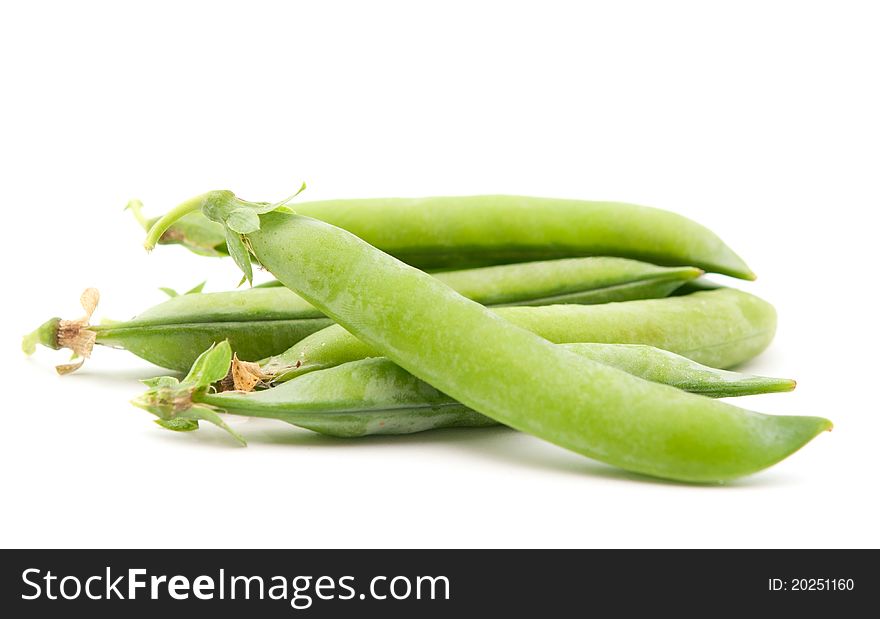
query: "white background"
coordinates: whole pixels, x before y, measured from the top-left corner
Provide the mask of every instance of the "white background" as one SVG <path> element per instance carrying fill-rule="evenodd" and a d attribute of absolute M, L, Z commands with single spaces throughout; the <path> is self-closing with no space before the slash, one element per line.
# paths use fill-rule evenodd
<path fill-rule="evenodd" d="M 446 2 L 246 2 L 35 2 L 4 5 L 0 19 L 4 291 L 0 546 L 556 547 L 878 547 L 878 348 L 876 296 L 880 147 L 877 4 L 866 2 Z M 718 231 L 760 275 L 757 283 L 737 283 L 778 305 L 779 338 L 748 370 L 798 378 L 797 392 L 752 398 L 742 404 L 763 411 L 828 416 L 837 427 L 773 469 L 727 486 L 696 487 L 635 477 L 505 429 L 438 432 L 394 439 L 330 440 L 279 423 L 247 421 L 236 426 L 251 442 L 245 450 L 211 427 L 186 435 L 164 431 L 127 402 L 143 390 L 136 379 L 164 372 L 124 352 L 99 348 L 79 374 L 58 378 L 51 367 L 67 357 L 42 348 L 32 360 L 20 354 L 20 336 L 51 316 L 77 317 L 80 290 L 96 285 L 104 296 L 97 316 L 125 318 L 163 299 L 158 285 L 185 289 L 208 277 L 210 291 L 232 288 L 238 278 L 229 262 L 204 260 L 175 247 L 144 254 L 141 232 L 122 208 L 130 197 L 141 197 L 152 215 L 206 189 L 229 188 L 248 199 L 273 200 L 288 196 L 304 179 L 310 184 L 305 199 L 501 192 L 637 202 L 678 211 Z"/>

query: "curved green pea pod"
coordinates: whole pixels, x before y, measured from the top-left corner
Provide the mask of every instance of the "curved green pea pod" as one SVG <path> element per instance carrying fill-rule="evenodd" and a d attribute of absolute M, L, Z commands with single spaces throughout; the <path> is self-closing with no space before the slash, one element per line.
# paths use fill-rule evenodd
<path fill-rule="evenodd" d="M 498 422 L 570 450 L 634 472 L 683 481 L 704 482 L 728 480 L 765 469 L 790 455 L 832 424 L 821 417 L 765 415 L 639 378 L 568 351 L 498 316 L 489 309 L 462 296 L 443 283 L 381 251 L 340 228 L 296 214 L 282 204 L 246 202 L 227 191 L 214 191 L 189 200 L 170 211 L 151 229 L 144 247 L 151 248 L 167 227 L 182 216 L 199 209 L 212 220 L 225 224 L 230 253 L 247 277 L 251 254 L 277 279 L 302 296 L 350 332 L 407 371 L 465 405 Z"/>
<path fill-rule="evenodd" d="M 681 355 L 708 366 L 723 368 L 733 367 L 754 357 L 766 348 L 772 340 L 776 330 L 776 313 L 772 305 L 757 297 L 732 288 L 720 288 L 676 297 L 587 306 L 553 305 L 536 308 L 499 308 L 495 311 L 505 319 L 554 343 L 588 342 L 649 345 Z M 332 325 L 305 338 L 283 353 L 260 362 L 263 373 L 280 382 L 316 370 L 367 357 L 380 356 L 375 349 L 362 342 L 339 325 Z"/>
<path fill-rule="evenodd" d="M 136 400 L 136 404 L 169 422 L 186 404 L 211 406 L 214 410 L 250 416 L 276 419 L 327 435 L 342 437 L 355 437 L 378 434 L 407 434 L 440 428 L 487 426 L 496 422 L 460 404 L 385 358 L 371 358 L 351 362 L 296 378 L 267 390 L 247 393 L 240 391 L 213 392 L 204 385 L 171 383 L 175 390 L 151 389 Z M 792 380 L 746 375 L 706 367 L 674 354 L 648 346 L 603 344 L 571 344 L 562 346 L 576 354 L 607 364 L 648 380 L 715 397 L 724 397 L 792 390 L 796 384 Z M 219 358 L 217 364 L 222 367 L 230 358 L 230 346 L 225 342 L 204 354 Z"/>
<path fill-rule="evenodd" d="M 199 354 L 215 342 L 228 339 L 242 359 L 258 359 L 277 354 L 313 333 L 331 325 L 332 321 L 300 297 L 283 287 L 267 287 L 228 292 L 176 295 L 127 321 L 90 325 L 91 307 L 85 321 L 64 321 L 53 319 L 25 338 L 24 351 L 32 353 L 36 342 L 54 348 L 71 348 L 81 357 L 88 357 L 92 343 L 123 348 L 157 365 L 186 372 Z M 594 257 L 545 261 L 439 273 L 435 276 L 468 297 L 488 305 L 518 304 L 539 305 L 550 303 L 596 303 L 667 295 L 684 283 L 700 276 L 701 270 L 690 267 L 663 267 L 621 258 Z M 65 371 L 76 368 L 65 364 Z"/>
<path fill-rule="evenodd" d="M 297 212 L 348 230 L 369 243 L 407 263 L 422 269 L 461 268 L 569 257 L 600 255 L 626 257 L 664 265 L 692 265 L 708 271 L 754 280 L 754 275 L 741 258 L 710 230 L 683 216 L 667 211 L 633 204 L 503 195 L 332 200 L 299 203 Z M 166 230 L 159 242 L 182 244 L 199 253 L 227 254 L 224 228 L 197 213 L 189 213 Z"/>

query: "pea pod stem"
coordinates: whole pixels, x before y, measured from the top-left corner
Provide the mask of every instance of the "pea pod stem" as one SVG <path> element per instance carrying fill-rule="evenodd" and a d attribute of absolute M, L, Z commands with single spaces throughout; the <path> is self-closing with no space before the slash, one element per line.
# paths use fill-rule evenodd
<path fill-rule="evenodd" d="M 147 219 L 142 213 L 143 204 L 140 200 L 134 199 L 129 201 L 124 210 L 130 211 L 137 222 L 144 230 L 144 231 L 148 233 L 154 222 Z"/>
<path fill-rule="evenodd" d="M 266 209 L 264 204 L 242 201 L 229 192 L 211 192 L 204 197 L 203 212 L 216 222 L 234 226 L 246 247 L 275 277 L 355 335 L 407 371 L 465 405 L 494 420 L 586 456 L 639 473 L 684 481 L 701 482 L 729 480 L 756 472 L 781 461 L 832 425 L 819 417 L 765 415 L 644 380 L 561 349 L 550 342 L 497 316 L 484 306 L 467 299 L 434 278 L 378 250 L 349 232 L 308 217 Z M 233 216 L 242 209 L 249 209 L 256 217 Z"/>
<path fill-rule="evenodd" d="M 158 219 L 149 230 L 143 247 L 148 251 L 152 251 L 163 235 L 173 224 L 188 214 L 198 212 L 206 202 L 203 196 L 197 196 L 182 203 Z"/>

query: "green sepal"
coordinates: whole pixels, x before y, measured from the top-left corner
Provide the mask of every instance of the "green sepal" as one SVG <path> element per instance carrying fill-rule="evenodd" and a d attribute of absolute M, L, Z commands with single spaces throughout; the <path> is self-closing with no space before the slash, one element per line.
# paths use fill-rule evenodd
<path fill-rule="evenodd" d="M 162 376 L 158 377 L 143 379 L 139 382 L 151 388 L 167 388 L 176 387 L 179 383 L 177 378 L 170 376 Z"/>
<path fill-rule="evenodd" d="M 293 194 L 280 202 L 269 204 L 271 203 L 254 203 L 252 209 L 258 214 L 262 214 L 275 211 L 279 211 L 291 213 L 294 212 L 285 206 L 294 199 L 306 189 L 306 184 L 304 181 L 298 190 Z"/>
<path fill-rule="evenodd" d="M 228 374 L 232 358 L 231 346 L 226 340 L 211 347 L 197 358 L 181 385 L 200 389 L 208 387 L 224 378 Z"/>
<path fill-rule="evenodd" d="M 204 281 L 187 291 L 182 294 L 184 295 L 197 294 L 201 293 L 203 289 L 206 284 L 206 281 Z M 171 298 L 173 298 L 182 295 L 170 287 L 160 287 L 159 290 L 163 292 Z"/>
<path fill-rule="evenodd" d="M 216 409 L 206 405 L 196 404 L 187 410 L 180 412 L 177 416 L 170 418 L 160 418 L 153 421 L 165 429 L 178 432 L 190 432 L 199 429 L 199 421 L 205 421 L 213 424 L 230 434 L 236 441 L 245 446 L 247 445 L 246 440 L 239 434 L 229 426 L 225 422 L 216 411 L 221 409 Z"/>
<path fill-rule="evenodd" d="M 230 212 L 226 220 L 226 224 L 229 229 L 240 234 L 246 234 L 257 231 L 260 227 L 259 212 L 256 208 L 240 207 Z"/>
<path fill-rule="evenodd" d="M 208 280 L 203 281 L 184 293 L 184 295 L 196 294 L 200 294 L 203 290 Z"/>
<path fill-rule="evenodd" d="M 225 232 L 226 236 L 227 246 L 229 254 L 243 273 L 245 278 L 249 283 L 253 281 L 253 271 L 249 252 L 240 234 L 227 227 Z"/>
<path fill-rule="evenodd" d="M 178 418 L 173 418 L 171 419 L 157 419 L 153 421 L 165 429 L 180 432 L 188 432 L 197 430 L 199 427 L 199 423 L 197 420 Z"/>
<path fill-rule="evenodd" d="M 229 426 L 220 416 L 216 411 L 222 410 L 202 404 L 195 404 L 189 409 L 180 413 L 177 418 L 183 421 L 190 421 L 195 423 L 197 428 L 199 420 L 211 423 L 227 432 L 241 444 L 246 447 L 247 443 L 246 440 Z"/>
<path fill-rule="evenodd" d="M 232 191 L 225 190 L 218 190 L 209 192 L 202 197 L 200 207 L 204 215 L 212 221 L 225 225 L 230 213 L 241 205 L 242 201 L 237 198 Z"/>

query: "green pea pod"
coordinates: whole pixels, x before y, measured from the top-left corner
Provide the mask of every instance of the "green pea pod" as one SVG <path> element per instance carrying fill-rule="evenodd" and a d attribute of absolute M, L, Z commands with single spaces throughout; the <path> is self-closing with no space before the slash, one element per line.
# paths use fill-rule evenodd
<path fill-rule="evenodd" d="M 659 209 L 621 203 L 500 195 L 481 196 L 332 200 L 300 203 L 297 212 L 348 230 L 373 245 L 409 264 L 426 270 L 474 267 L 508 263 L 597 255 L 626 257 L 664 265 L 688 265 L 745 279 L 754 279 L 754 274 L 742 260 L 710 230 L 680 215 Z M 198 214 L 189 213 L 164 232 L 158 243 L 180 243 L 199 253 L 227 254 L 224 228 Z"/>
<path fill-rule="evenodd" d="M 555 343 L 589 342 L 649 345 L 673 352 L 712 367 L 729 368 L 749 360 L 765 349 L 772 340 L 776 327 L 776 313 L 772 305 L 757 297 L 732 288 L 721 288 L 685 296 L 587 306 L 555 305 L 536 308 L 497 308 L 496 314 Z M 332 325 L 305 338 L 283 353 L 260 362 L 261 372 L 269 380 L 280 382 L 316 370 L 363 358 L 380 356 L 374 348 L 362 342 L 339 325 Z"/>
<path fill-rule="evenodd" d="M 495 421 L 462 405 L 415 377 L 384 357 L 351 362 L 303 376 L 267 390 L 248 393 L 240 391 L 213 392 L 207 383 L 191 380 L 181 384 L 170 378 L 148 381 L 152 388 L 135 401 L 136 405 L 156 414 L 160 420 L 170 421 L 188 406 L 206 406 L 211 410 L 280 420 L 324 434 L 341 437 L 356 437 L 377 434 L 406 434 L 439 428 L 496 425 Z M 709 368 L 674 354 L 648 346 L 603 344 L 571 344 L 562 346 L 577 354 L 617 368 L 645 379 L 713 397 L 725 397 L 792 390 L 796 384 L 792 380 L 754 376 Z M 231 353 L 229 344 L 225 341 L 202 355 L 210 360 L 196 365 L 228 366 Z M 187 429 L 195 429 L 198 425 L 188 424 Z"/>
<path fill-rule="evenodd" d="M 52 348 L 71 348 L 82 358 L 89 356 L 93 343 L 123 348 L 157 365 L 185 372 L 201 352 L 217 341 L 228 339 L 242 359 L 259 359 L 280 353 L 305 337 L 332 324 L 331 320 L 300 297 L 282 286 L 217 293 L 190 294 L 202 290 L 197 287 L 182 296 L 166 289 L 172 298 L 143 312 L 131 320 L 90 326 L 89 320 L 97 302 L 97 291 L 93 291 L 94 301 L 84 321 L 52 319 L 24 339 L 25 352 L 33 352 L 36 342 Z M 581 304 L 665 296 L 684 283 L 700 276 L 701 270 L 690 267 L 661 267 L 628 259 L 593 257 L 536 262 L 439 273 L 435 276 L 471 299 L 490 305 L 520 304 L 535 305 L 564 302 Z M 81 364 L 61 366 L 63 371 L 71 371 Z"/>
<path fill-rule="evenodd" d="M 199 209 L 211 219 L 227 226 L 227 235 L 244 245 L 273 276 L 402 368 L 466 406 L 494 420 L 576 452 L 635 472 L 682 481 L 703 482 L 728 480 L 759 471 L 785 458 L 832 424 L 819 417 L 765 415 L 645 380 L 570 352 L 498 316 L 489 309 L 462 296 L 438 280 L 377 249 L 345 230 L 295 213 L 282 204 L 245 202 L 227 191 L 216 191 L 191 199 L 164 215 L 150 232 L 144 246 L 151 249 L 164 231 L 182 216 Z"/>

